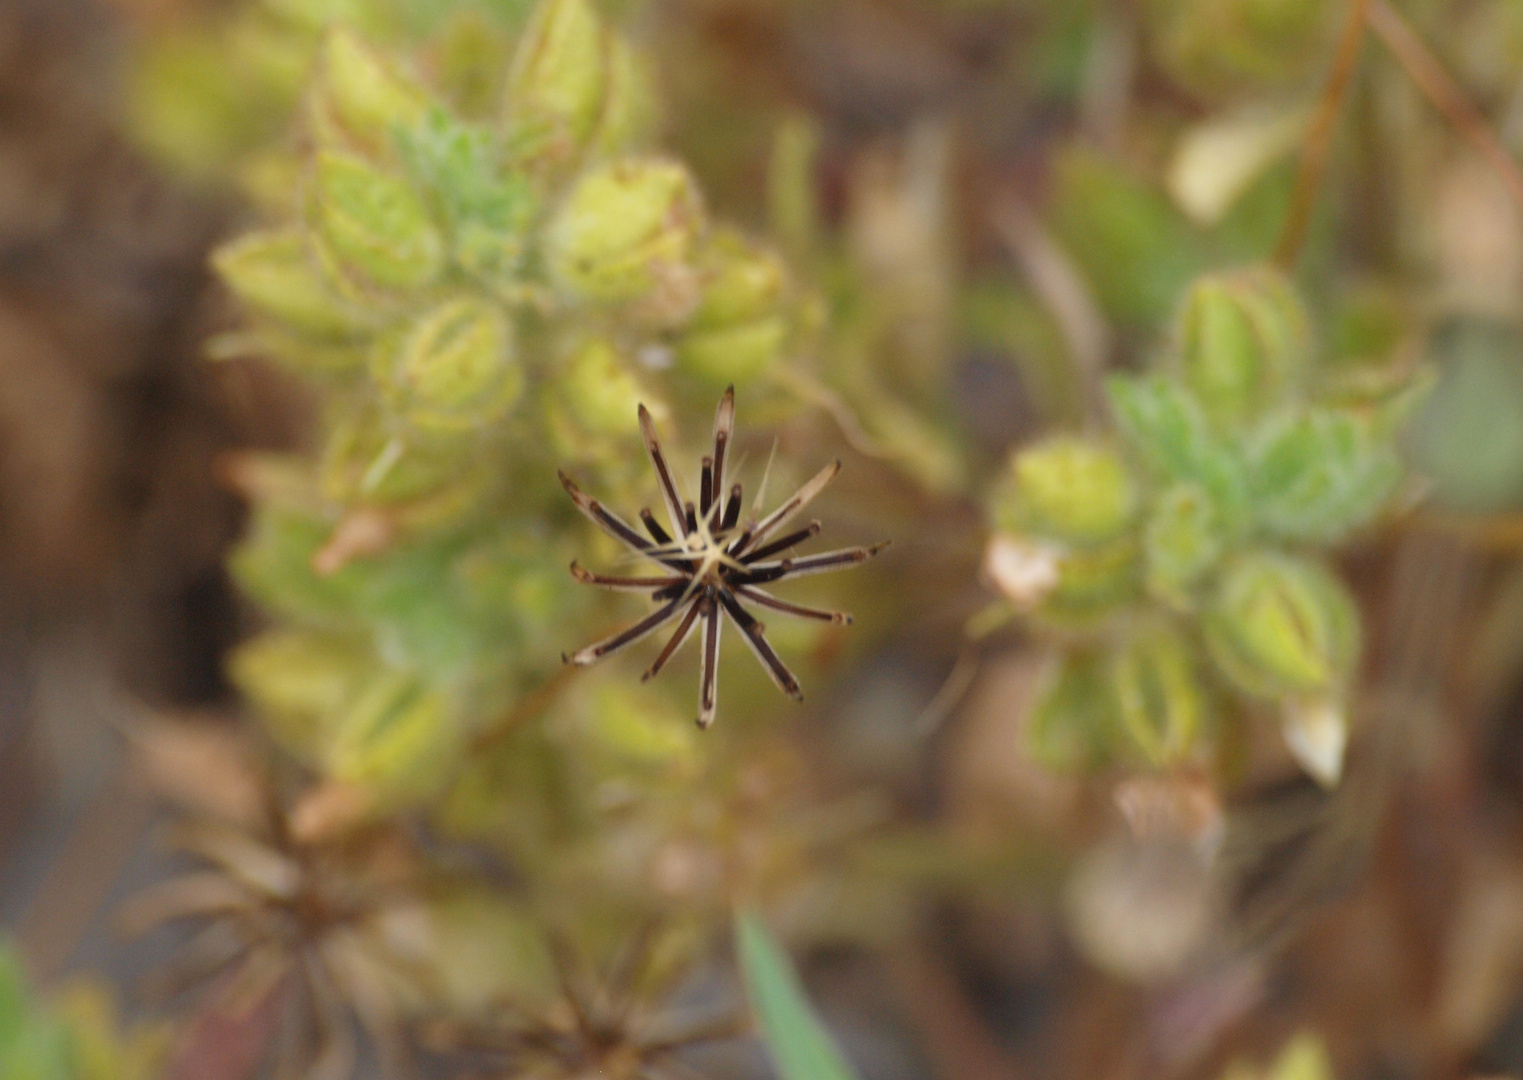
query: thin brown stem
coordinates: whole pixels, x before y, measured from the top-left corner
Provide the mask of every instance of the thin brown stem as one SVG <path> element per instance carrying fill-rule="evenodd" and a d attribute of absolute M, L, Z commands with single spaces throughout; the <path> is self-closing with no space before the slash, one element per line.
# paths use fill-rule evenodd
<path fill-rule="evenodd" d="M 1287 272 L 1293 269 L 1307 234 L 1316 200 L 1325 174 L 1339 115 L 1358 62 L 1367 16 L 1372 0 L 1351 0 L 1347 19 L 1340 35 L 1330 74 L 1308 131 L 1289 211 L 1274 257 L 1275 263 Z"/>
<path fill-rule="evenodd" d="M 1496 170 L 1516 202 L 1523 207 L 1523 171 L 1489 127 L 1480 111 L 1470 101 L 1405 19 L 1384 0 L 1369 0 L 1367 18 L 1370 28 L 1397 60 L 1427 98 L 1446 118 L 1463 138 Z"/>
<path fill-rule="evenodd" d="M 560 668 L 526 696 L 522 698 L 480 731 L 472 741 L 472 751 L 485 751 L 496 745 L 498 740 L 548 709 L 569 685 L 578 669 L 568 665 Z"/>

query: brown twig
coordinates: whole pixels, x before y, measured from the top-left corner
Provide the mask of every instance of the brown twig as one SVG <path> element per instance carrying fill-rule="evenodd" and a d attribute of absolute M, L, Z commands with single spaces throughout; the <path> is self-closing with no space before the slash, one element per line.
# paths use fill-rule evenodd
<path fill-rule="evenodd" d="M 535 689 L 516 703 L 478 733 L 470 746 L 473 751 L 484 751 L 495 745 L 499 739 L 540 714 L 551 705 L 568 686 L 578 669 L 568 665 L 564 665 Z"/>
<path fill-rule="evenodd" d="M 1287 272 L 1293 269 L 1308 230 L 1317 195 L 1325 172 L 1338 117 L 1356 68 L 1371 0 L 1351 0 L 1348 18 L 1341 33 L 1329 78 L 1308 131 L 1289 211 L 1274 257 L 1275 263 Z"/>
<path fill-rule="evenodd" d="M 1367 22 L 1370 27 L 1428 99 L 1448 120 L 1465 140 L 1496 170 L 1516 202 L 1523 207 L 1523 171 L 1488 126 L 1479 109 L 1473 105 L 1404 18 L 1384 0 L 1368 0 Z"/>

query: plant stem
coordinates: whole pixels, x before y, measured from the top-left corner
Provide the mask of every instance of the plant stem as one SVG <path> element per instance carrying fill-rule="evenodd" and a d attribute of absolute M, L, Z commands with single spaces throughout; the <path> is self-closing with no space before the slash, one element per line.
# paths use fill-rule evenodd
<path fill-rule="evenodd" d="M 492 748 L 498 740 L 546 710 L 568 686 L 578 669 L 570 665 L 564 665 L 536 688 L 483 728 L 472 741 L 470 748 L 474 753 Z"/>
<path fill-rule="evenodd" d="M 1316 198 L 1325 173 L 1338 117 L 1358 61 L 1367 16 L 1372 0 L 1351 0 L 1349 12 L 1339 40 L 1330 75 L 1308 132 L 1286 222 L 1274 255 L 1274 262 L 1287 272 L 1293 270 L 1308 230 Z"/>
<path fill-rule="evenodd" d="M 1469 100 L 1404 18 L 1384 0 L 1369 0 L 1367 18 L 1369 26 L 1433 105 L 1445 116 L 1463 138 L 1496 170 L 1516 202 L 1523 207 L 1523 171 L 1488 126 L 1482 114 Z"/>

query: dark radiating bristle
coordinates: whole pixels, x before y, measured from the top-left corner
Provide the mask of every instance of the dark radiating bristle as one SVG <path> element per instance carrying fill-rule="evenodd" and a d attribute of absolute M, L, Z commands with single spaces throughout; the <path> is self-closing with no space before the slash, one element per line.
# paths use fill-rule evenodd
<path fill-rule="evenodd" d="M 818 534 L 822 526 L 817 520 L 804 529 L 799 530 L 762 547 L 746 553 L 742 561 L 748 563 L 758 562 L 793 547 Z"/>
<path fill-rule="evenodd" d="M 642 508 L 639 515 L 648 532 L 658 545 L 666 545 L 671 543 L 671 537 L 657 522 L 649 508 Z"/>
<path fill-rule="evenodd" d="M 794 617 L 841 625 L 852 622 L 846 613 L 804 606 L 772 595 L 757 587 L 796 576 L 851 566 L 877 555 L 888 543 L 808 555 L 792 555 L 792 549 L 820 533 L 819 521 L 769 540 L 823 490 L 842 468 L 839 460 L 824 468 L 763 519 L 736 533 L 742 510 L 742 485 L 734 484 L 723 499 L 726 458 L 734 421 L 733 386 L 725 393 L 716 412 L 713 455 L 702 459 L 698 503 L 680 500 L 648 410 L 639 406 L 640 431 L 655 472 L 673 532 L 669 533 L 646 507 L 638 515 L 650 541 L 597 501 L 588 497 L 562 472 L 559 478 L 580 511 L 607 534 L 668 572 L 662 576 L 616 576 L 596 574 L 573 562 L 570 570 L 578 582 L 603 588 L 646 593 L 657 606 L 646 617 L 579 651 L 562 657 L 565 663 L 586 665 L 629 647 L 677 618 L 681 620 L 641 679 L 654 678 L 700 626 L 702 641 L 698 725 L 707 729 L 716 716 L 719 645 L 723 620 L 735 623 L 747 645 L 779 688 L 795 700 L 803 700 L 799 683 L 766 639 L 766 627 L 742 606 L 742 600 Z M 708 534 L 698 540 L 700 522 L 707 522 Z M 718 559 L 709 544 L 724 548 Z"/>
<path fill-rule="evenodd" d="M 742 485 L 738 483 L 732 487 L 726 504 L 721 526 L 722 531 L 728 531 L 734 528 L 738 523 L 742 507 Z"/>

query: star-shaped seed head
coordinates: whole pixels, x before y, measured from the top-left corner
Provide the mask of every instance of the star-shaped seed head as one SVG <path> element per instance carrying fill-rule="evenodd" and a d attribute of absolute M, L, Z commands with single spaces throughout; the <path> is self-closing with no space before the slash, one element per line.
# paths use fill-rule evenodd
<path fill-rule="evenodd" d="M 823 469 L 768 515 L 742 523 L 742 485 L 724 490 L 725 468 L 734 426 L 734 389 L 730 386 L 721 399 L 715 418 L 713 456 L 702 458 L 698 503 L 681 499 L 658 441 L 650 413 L 642 404 L 638 411 L 642 437 L 657 476 L 668 524 L 664 528 L 647 507 L 638 514 L 649 538 L 595 500 L 587 496 L 562 472 L 559 477 L 578 508 L 602 530 L 663 572 L 655 576 L 621 577 L 591 573 L 573 562 L 570 570 L 579 582 L 617 590 L 649 593 L 657 608 L 638 622 L 565 658 L 569 662 L 586 666 L 631 645 L 677 619 L 677 627 L 641 680 L 654 677 L 700 624 L 703 645 L 698 725 L 706 729 L 715 718 L 720 627 L 728 616 L 778 687 L 796 700 L 803 700 L 798 682 L 767 641 L 764 626 L 743 605 L 742 600 L 800 618 L 843 624 L 851 622 L 849 615 L 797 605 L 774 596 L 760 588 L 785 579 L 852 566 L 875 556 L 888 542 L 811 555 L 793 556 L 793 548 L 820 532 L 819 521 L 782 535 L 782 531 L 842 469 L 839 459 Z"/>

